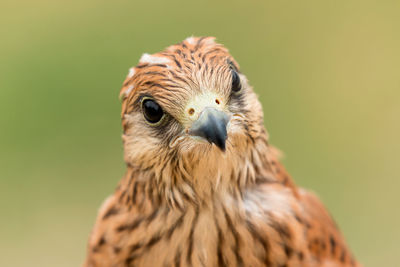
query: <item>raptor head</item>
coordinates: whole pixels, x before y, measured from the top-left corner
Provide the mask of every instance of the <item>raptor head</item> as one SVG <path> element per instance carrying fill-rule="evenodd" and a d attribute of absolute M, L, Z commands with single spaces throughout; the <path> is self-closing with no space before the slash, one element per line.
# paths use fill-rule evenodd
<path fill-rule="evenodd" d="M 246 151 L 250 149 L 258 138 L 267 138 L 263 126 L 263 115 L 261 106 L 245 76 L 240 70 L 239 66 L 224 46 L 215 42 L 213 37 L 190 37 L 180 43 L 173 45 L 158 53 L 152 54 L 144 54 L 136 67 L 131 68 L 120 93 L 123 102 L 122 113 L 122 121 L 124 132 L 125 160 L 130 163 L 149 168 L 156 164 L 164 161 L 185 158 L 183 159 L 193 165 L 204 159 L 217 163 L 220 159 L 233 160 L 233 155 L 242 155 Z"/>

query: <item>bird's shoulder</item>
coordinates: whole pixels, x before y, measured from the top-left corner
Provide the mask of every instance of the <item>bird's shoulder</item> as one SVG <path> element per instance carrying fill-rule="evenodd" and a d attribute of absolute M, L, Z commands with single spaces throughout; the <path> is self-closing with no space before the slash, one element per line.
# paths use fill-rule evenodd
<path fill-rule="evenodd" d="M 115 260 L 109 255 L 119 254 L 117 253 L 120 248 L 117 244 L 124 244 L 120 241 L 121 237 L 118 233 L 123 231 L 118 230 L 127 222 L 129 222 L 129 217 L 131 217 L 132 211 L 128 211 L 128 207 L 125 205 L 121 205 L 120 194 L 118 191 L 105 199 L 98 211 L 96 220 L 94 226 L 90 235 L 87 247 L 87 257 L 84 264 L 85 267 L 94 266 L 111 266 Z"/>
<path fill-rule="evenodd" d="M 295 219 L 295 224 L 300 224 L 300 228 L 296 227 L 292 229 L 300 229 L 305 239 L 304 245 L 306 250 L 313 260 L 320 263 L 320 266 L 361 266 L 355 260 L 346 244 L 345 240 L 338 226 L 318 196 L 313 192 L 297 186 L 284 166 L 280 161 L 280 151 L 273 147 L 269 156 L 271 168 L 277 183 L 269 185 L 264 185 L 261 187 L 265 195 L 269 194 L 279 192 L 286 197 L 286 201 L 290 202 L 291 213 Z"/>
<path fill-rule="evenodd" d="M 332 263 L 332 266 L 360 266 L 355 260 L 350 250 L 346 244 L 346 242 L 337 224 L 317 195 L 312 192 L 302 188 L 298 189 L 298 201 L 301 207 L 301 213 L 299 217 L 306 230 L 305 232 L 309 251 L 318 260 L 322 262 Z"/>
<path fill-rule="evenodd" d="M 107 247 L 106 241 L 107 229 L 113 222 L 113 220 L 107 220 L 107 218 L 114 214 L 116 209 L 115 206 L 117 204 L 115 195 L 109 195 L 103 202 L 98 211 L 95 223 L 90 234 L 89 240 L 87 246 L 87 257 L 83 265 L 83 266 L 87 267 L 92 266 L 96 266 L 98 262 L 106 262 L 109 260 L 104 252 L 105 247 Z"/>

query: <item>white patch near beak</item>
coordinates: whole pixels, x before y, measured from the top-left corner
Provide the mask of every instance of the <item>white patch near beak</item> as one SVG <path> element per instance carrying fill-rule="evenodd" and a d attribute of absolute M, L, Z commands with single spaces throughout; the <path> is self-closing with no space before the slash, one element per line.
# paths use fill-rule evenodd
<path fill-rule="evenodd" d="M 195 96 L 189 101 L 184 110 L 184 115 L 182 120 L 182 124 L 186 127 L 190 127 L 192 123 L 198 119 L 202 111 L 206 108 L 214 108 L 217 110 L 225 111 L 225 104 L 222 98 L 217 94 L 211 91 L 207 91 Z"/>

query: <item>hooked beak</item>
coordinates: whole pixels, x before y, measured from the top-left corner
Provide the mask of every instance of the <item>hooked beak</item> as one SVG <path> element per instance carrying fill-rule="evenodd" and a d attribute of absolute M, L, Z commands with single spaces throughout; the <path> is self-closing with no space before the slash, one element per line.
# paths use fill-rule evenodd
<path fill-rule="evenodd" d="M 223 151 L 225 151 L 226 146 L 227 132 L 227 125 L 229 121 L 229 116 L 224 112 L 211 107 L 206 107 L 201 113 L 199 117 L 192 125 L 188 133 L 193 136 L 198 136 L 203 138 L 207 140 L 208 142 L 213 143 Z"/>

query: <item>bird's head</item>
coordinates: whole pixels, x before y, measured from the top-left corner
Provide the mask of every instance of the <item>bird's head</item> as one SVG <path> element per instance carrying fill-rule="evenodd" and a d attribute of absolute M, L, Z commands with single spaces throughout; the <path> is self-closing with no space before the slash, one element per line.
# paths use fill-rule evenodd
<path fill-rule="evenodd" d="M 183 159 L 187 164 L 192 166 L 204 159 L 209 162 L 234 161 L 233 154 L 238 157 L 253 147 L 258 138 L 266 139 L 266 134 L 264 130 L 262 108 L 253 90 L 236 62 L 225 47 L 215 42 L 213 37 L 198 38 L 191 37 L 178 44 L 168 47 L 163 51 L 152 55 L 146 54 L 142 56 L 138 65 L 131 69 L 121 91 L 121 98 L 123 99 L 122 118 L 124 133 L 125 159 L 128 163 L 145 168 L 151 168 L 155 165 Z"/>

